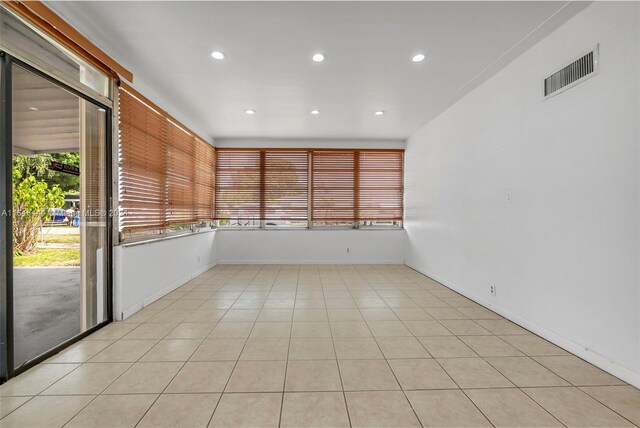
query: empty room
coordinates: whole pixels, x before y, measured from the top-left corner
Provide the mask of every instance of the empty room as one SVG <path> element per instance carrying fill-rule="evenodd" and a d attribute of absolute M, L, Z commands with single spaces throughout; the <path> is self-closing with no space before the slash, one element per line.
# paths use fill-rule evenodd
<path fill-rule="evenodd" d="M 0 1 L 0 427 L 78 427 L 640 427 L 640 2 L 492 1 Z"/>

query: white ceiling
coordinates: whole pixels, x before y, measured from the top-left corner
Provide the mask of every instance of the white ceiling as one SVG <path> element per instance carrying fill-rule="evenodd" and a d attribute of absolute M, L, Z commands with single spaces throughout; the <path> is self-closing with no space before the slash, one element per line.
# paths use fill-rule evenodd
<path fill-rule="evenodd" d="M 585 4 L 557 2 L 110 2 L 48 2 L 49 6 L 134 73 L 134 87 L 137 78 L 172 105 L 163 108 L 188 119 L 211 137 L 241 138 L 404 139 L 478 84 L 583 8 Z M 427 59 L 421 63 L 410 63 L 410 57 L 417 52 L 427 53 Z M 223 61 L 212 60 L 210 53 L 214 50 L 223 51 L 228 57 Z M 315 51 L 327 55 L 324 63 L 313 63 L 310 58 Z M 250 117 L 243 112 L 254 108 L 258 113 Z M 386 110 L 385 116 L 373 116 L 375 110 Z M 320 116 L 309 115 L 311 109 L 320 109 Z"/>
<path fill-rule="evenodd" d="M 13 150 L 19 154 L 28 154 L 66 151 L 79 152 L 80 138 L 80 98 L 60 88 L 56 85 L 34 74 L 19 67 L 14 67 L 12 78 L 13 116 Z"/>

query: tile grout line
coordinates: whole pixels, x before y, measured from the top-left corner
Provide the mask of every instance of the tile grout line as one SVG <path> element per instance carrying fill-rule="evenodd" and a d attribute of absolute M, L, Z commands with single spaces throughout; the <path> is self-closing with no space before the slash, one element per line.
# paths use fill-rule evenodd
<path fill-rule="evenodd" d="M 489 418 L 466 393 L 460 386 L 456 380 L 448 373 L 438 360 L 439 359 L 435 358 L 417 338 L 415 335 L 413 337 L 418 341 L 432 357 L 435 362 L 451 380 L 465 396 L 469 402 L 471 402 L 473 405 L 483 416 L 491 425 L 495 427 L 495 425 Z M 421 290 L 428 291 L 421 288 L 420 286 Z M 411 297 L 410 299 L 416 303 Z"/>
<path fill-rule="evenodd" d="M 226 382 L 220 393 L 220 397 L 215 405 L 210 417 L 208 418 L 207 426 L 210 426 L 214 416 L 223 398 L 225 391 L 236 368 L 241 355 L 245 347 L 249 337 L 255 325 L 255 321 L 254 321 L 241 350 L 236 359 L 233 367 L 230 372 Z M 226 314 L 240 298 L 242 291 L 235 300 L 233 304 L 228 308 Z M 230 280 L 229 280 L 219 289 L 223 289 L 225 285 L 227 285 Z"/>
<path fill-rule="evenodd" d="M 567 387 L 568 386 L 560 387 L 556 388 L 570 388 L 575 389 L 579 391 L 583 394 L 604 406 L 606 408 L 610 410 L 614 413 L 619 416 L 623 419 L 628 422 L 633 426 L 637 426 L 636 424 L 627 418 L 600 401 L 581 390 L 582 389 L 571 384 L 573 386 Z M 547 409 L 532 396 L 522 389 L 521 390 L 523 393 L 546 411 L 550 413 Z M 568 426 L 560 421 L 564 426 Z M 537 387 L 540 388 L 546 388 L 544 387 Z"/>
<path fill-rule="evenodd" d="M 61 426 L 67 425 L 85 409 L 92 403 L 98 399 L 102 394 L 107 389 L 119 379 L 135 365 L 146 353 L 145 351 L 136 361 L 132 363 L 128 362 L 102 362 L 102 364 L 113 364 L 128 363 L 130 364 L 125 370 L 93 397 L 93 399 L 78 411 Z M 96 362 L 92 363 L 87 360 L 78 367 L 79 368 L 87 364 L 96 364 Z M 118 340 L 123 340 L 123 338 L 127 333 L 120 338 L 114 341 L 115 344 Z M 159 343 L 159 340 L 149 349 L 149 350 Z M 114 344 L 107 346 L 103 351 L 104 351 Z M 54 383 L 55 384 L 63 379 L 60 379 Z M 84 394 L 73 394 L 76 395 L 86 395 Z M 139 326 L 133 329 L 132 331 L 138 328 Z M 86 394 L 89 395 L 94 395 L 92 394 Z M 99 364 L 101 362 L 97 362 Z M 54 385 L 52 384 L 50 387 Z"/>
<path fill-rule="evenodd" d="M 129 363 L 129 366 L 119 375 L 112 381 L 102 389 L 96 394 L 73 394 L 76 395 L 94 395 L 94 397 L 84 406 L 70 417 L 62 426 L 68 425 L 70 421 L 76 417 L 85 409 L 92 403 L 97 400 L 100 395 L 128 371 L 144 355 L 146 354 L 146 352 L 141 356 L 134 363 L 128 362 L 102 362 L 108 364 L 112 364 Z M 130 332 L 126 332 L 123 336 L 116 340 L 111 344 L 86 361 L 82 363 L 77 367 L 66 375 L 59 379 L 48 387 L 42 391 L 37 395 L 40 396 L 47 389 L 59 382 L 73 372 L 82 367 L 86 364 L 96 364 L 88 361 L 93 358 L 120 340 Z M 132 331 L 138 328 L 140 325 L 131 330 Z M 159 341 L 158 341 L 152 346 L 155 346 Z M 62 394 L 63 396 L 66 394 Z"/>
<path fill-rule="evenodd" d="M 537 401 L 523 390 L 523 388 L 518 386 L 509 379 L 497 368 L 486 359 L 491 357 L 486 357 L 479 354 L 478 355 L 479 357 L 493 368 L 498 371 L 498 372 L 512 383 L 514 384 L 515 388 L 519 389 L 524 394 L 531 399 L 541 408 L 554 419 L 564 426 L 567 426 L 564 424 L 560 421 L 549 411 Z M 569 383 L 570 386 L 550 386 L 551 387 L 555 387 L 559 388 L 561 387 L 565 388 L 567 387 L 571 387 L 579 389 L 576 385 L 561 376 L 550 368 L 546 366 L 534 359 L 529 355 L 521 351 L 523 355 L 519 357 L 525 357 L 530 359 L 534 361 L 560 378 L 568 383 Z M 614 410 L 610 408 L 603 403 L 600 404 L 602 404 L 606 407 L 613 411 L 615 413 L 622 417 L 626 420 L 630 422 L 629 420 Z M 497 333 L 492 333 L 494 332 L 490 331 L 491 335 L 500 339 L 504 341 Z M 463 388 L 460 388 L 463 392 L 474 405 L 476 404 L 474 403 L 468 395 Z M 482 307 L 486 310 L 488 310 L 492 312 L 490 309 L 483 306 L 476 302 L 474 302 Z M 530 334 L 534 334 L 533 333 L 526 329 L 520 326 L 518 326 L 518 327 L 522 328 Z M 549 388 L 549 386 L 538 386 L 540 387 L 531 387 L 534 388 Z M 453 335 L 457 337 L 462 336 L 469 336 L 467 335 L 457 335 Z M 438 283 L 439 284 L 445 287 L 450 290 L 450 289 L 442 284 Z M 497 318 L 500 319 L 506 319 L 503 317 L 501 318 Z M 510 346 L 512 346 L 513 345 L 506 343 Z M 477 323 L 476 324 L 482 326 L 480 327 L 484 327 Z M 478 389 L 476 388 L 469 388 L 472 389 Z M 512 321 L 508 320 L 506 321 L 510 322 Z M 440 363 L 436 359 L 436 362 Z M 462 341 L 464 342 L 466 346 L 466 342 Z M 597 400 L 595 400 L 599 402 L 601 401 Z M 474 300 L 468 299 L 472 301 Z M 538 337 L 540 336 L 535 335 Z M 479 407 L 478 410 L 480 410 Z M 494 318 L 489 318 L 492 319 Z M 572 355 L 574 354 L 569 354 Z"/>
<path fill-rule="evenodd" d="M 586 391 L 582 389 L 590 386 L 582 386 L 580 387 L 575 387 L 583 393 L 612 411 L 617 414 L 621 417 L 629 422 L 634 426 L 638 426 L 637 424 L 626 417 L 620 413 L 610 407 L 603 402 L 598 399 L 590 394 Z M 631 386 L 629 385 L 609 385 L 611 388 L 611 386 L 616 387 L 620 386 L 622 387 L 627 386 Z"/>
<path fill-rule="evenodd" d="M 338 374 L 340 380 L 341 388 L 342 395 L 348 422 L 350 427 L 353 427 L 351 417 L 344 387 L 341 370 L 338 361 L 338 355 L 335 344 L 335 339 L 333 335 L 333 331 L 331 327 L 331 322 L 329 319 L 326 297 L 324 293 L 324 287 L 323 289 L 323 293 L 325 305 L 325 314 L 327 318 L 327 322 L 332 343 L 335 357 L 335 362 Z M 347 288 L 348 293 L 348 288 L 345 283 L 345 288 Z"/>
<path fill-rule="evenodd" d="M 548 410 L 523 390 L 523 388 L 518 385 L 514 382 L 510 380 L 517 389 L 522 393 L 533 401 L 551 417 L 563 426 L 567 427 L 567 426 Z M 483 357 L 480 357 L 488 364 L 503 375 L 506 379 L 506 376 L 497 368 Z M 469 396 L 468 395 L 465 391 L 465 395 Z M 561 379 L 566 380 L 559 376 Z M 470 397 L 468 398 L 473 402 Z M 525 357 L 531 358 L 525 355 Z M 557 387 L 563 387 L 562 385 Z M 569 382 L 570 386 L 572 384 Z"/>
<path fill-rule="evenodd" d="M 191 352 L 190 356 L 186 359 L 172 378 L 163 389 L 163 390 L 155 399 L 138 420 L 135 425 L 136 426 L 141 422 L 148 412 L 155 404 L 162 394 L 180 372 L 192 356 L 197 350 L 201 346 L 205 339 L 202 339 L 197 347 Z M 104 389 L 102 391 L 98 396 L 103 395 L 109 395 L 107 394 L 103 394 L 106 390 L 126 373 L 137 363 L 144 363 L 140 361 L 146 355 L 166 337 L 173 329 L 171 331 L 166 333 L 162 338 L 157 341 L 155 345 L 146 352 L 134 363 Z M 159 313 L 166 310 L 175 303 L 175 302 L 162 309 Z M 129 334 L 141 326 L 138 326 L 124 336 Z M 178 325 L 182 324 L 185 320 L 178 322 Z M 120 340 L 125 340 L 123 336 Z M 66 423 L 68 424 L 73 418 Z M 179 297 L 176 302 L 180 300 Z M 75 418 L 78 414 L 73 417 Z"/>
<path fill-rule="evenodd" d="M 284 404 L 286 388 L 286 383 L 288 368 L 289 357 L 289 353 L 291 348 L 291 338 L 293 326 L 293 320 L 295 313 L 296 301 L 298 291 L 299 279 L 299 268 L 297 274 L 295 291 L 294 296 L 294 302 L 293 309 L 291 315 L 291 324 L 289 332 L 289 338 L 288 342 L 287 353 L 285 361 L 285 370 L 283 382 L 281 402 L 279 417 L 278 422 L 278 427 L 281 427 L 282 423 L 282 416 Z M 280 268 L 278 272 L 280 272 Z"/>
<path fill-rule="evenodd" d="M 377 341 L 375 337 L 361 311 L 359 307 L 357 307 L 358 312 L 363 319 L 367 328 L 371 334 L 374 341 L 386 364 L 388 368 L 392 374 L 405 399 L 412 411 L 417 421 L 421 427 L 425 427 L 423 423 L 420 419 L 417 413 L 397 377 L 380 346 Z M 374 289 L 374 292 L 380 297 L 379 293 Z M 364 278 L 367 283 L 371 286 L 368 280 Z M 385 305 L 387 306 L 385 300 Z"/>
<path fill-rule="evenodd" d="M 477 351 L 470 347 L 478 356 L 481 359 L 499 373 L 513 385 L 513 387 L 504 387 L 511 389 L 518 389 L 528 397 L 532 398 L 527 394 L 517 385 L 507 377 L 499 370 L 495 367 L 486 359 L 488 357 L 480 355 Z M 500 340 L 502 340 L 497 334 L 489 330 L 490 335 L 472 335 L 456 334 L 445 325 L 439 322 L 441 320 L 434 318 L 435 320 L 446 329 L 450 331 L 452 335 L 460 340 L 460 337 L 468 337 L 487 336 L 496 337 Z M 476 404 L 467 393 L 464 388 L 461 388 L 455 380 L 451 378 L 454 382 L 468 399 L 485 417 L 489 422 L 493 424 L 488 417 Z M 560 421 L 545 408 L 536 402 L 546 413 L 559 423 L 563 425 Z M 434 358 L 437 364 L 448 374 L 437 358 Z M 483 328 L 485 327 L 477 323 L 475 319 L 469 319 L 475 324 Z M 470 389 L 497 389 L 495 388 L 467 388 Z M 526 354 L 522 353 L 522 357 L 528 357 Z M 465 345 L 469 346 L 463 339 L 462 341 Z M 462 359 L 466 357 L 458 357 Z M 506 345 L 510 346 L 512 345 L 508 344 Z"/>
<path fill-rule="evenodd" d="M 441 368 L 451 379 L 458 387 L 460 391 L 464 394 L 468 401 L 472 403 L 474 406 L 485 418 L 492 426 L 496 426 L 490 419 L 486 413 L 474 402 L 463 387 L 462 389 L 456 380 L 452 378 L 438 360 L 438 359 L 434 357 L 434 360 Z M 496 368 L 492 365 L 483 357 L 474 350 L 470 348 L 474 352 L 484 361 L 496 370 Z M 520 389 L 514 383 L 498 370 L 498 372 L 517 388 Z M 545 409 L 541 406 L 540 406 L 546 412 L 555 420 L 564 425 L 559 421 Z M 457 335 L 451 331 L 452 335 L 460 340 L 458 335 Z M 449 330 L 446 326 L 442 326 L 448 330 Z M 467 346 L 468 346 L 463 340 L 462 342 Z M 498 337 L 495 335 L 491 332 L 493 336 Z M 489 389 L 494 389 L 492 388 L 486 388 Z M 508 388 L 511 389 L 511 387 Z"/>
<path fill-rule="evenodd" d="M 188 358 L 184 361 L 179 361 L 183 363 L 171 379 L 165 386 L 155 399 L 138 420 L 134 426 L 138 426 L 164 393 L 186 365 L 195 352 L 200 348 L 206 339 L 206 335 L 205 338 L 202 338 L 199 344 L 190 354 Z M 163 336 L 158 343 L 168 336 L 172 332 L 176 329 L 175 328 Z M 184 319 L 183 321 L 179 322 L 177 328 L 178 328 L 180 324 L 185 323 Z M 148 352 L 144 354 L 141 358 L 153 349 L 152 347 Z M 171 306 L 170 304 L 165 310 Z M 201 306 L 205 303 L 203 303 L 199 306 Z M 172 338 L 167 340 L 173 340 Z M 196 307 L 196 311 L 198 310 Z M 154 347 L 158 345 L 156 344 Z M 134 366 L 132 365 L 130 368 Z M 103 392 L 107 390 L 105 389 Z"/>
<path fill-rule="evenodd" d="M 356 288 L 352 289 L 354 285 L 351 280 L 345 282 L 344 270 L 339 267 L 332 266 L 333 270 L 337 272 L 341 279 L 347 291 L 351 297 L 351 300 L 355 302 L 353 291 L 360 289 L 364 290 L 369 289 L 385 303 L 385 308 L 391 311 L 404 327 L 407 328 L 405 322 L 410 320 L 401 318 L 395 310 L 404 308 L 401 306 L 393 307 L 389 306 L 387 299 L 395 297 L 390 296 L 386 293 L 380 294 L 386 290 L 396 290 L 407 299 L 418 305 L 418 308 L 422 310 L 432 317 L 437 323 L 447 330 L 450 330 L 439 321 L 444 320 L 448 320 L 448 318 L 437 318 L 430 314 L 428 310 L 417 303 L 414 299 L 416 293 L 411 290 L 426 292 L 431 294 L 428 285 L 417 282 L 413 279 L 402 274 L 399 275 L 410 281 L 408 283 L 402 282 L 398 285 L 391 285 L 398 280 L 388 275 L 396 275 L 393 273 L 390 274 L 383 269 L 376 267 L 375 274 L 363 275 L 357 267 L 355 269 L 359 277 L 363 279 L 367 285 L 366 289 L 362 286 L 365 284 L 355 284 Z M 118 341 L 126 341 L 125 337 L 146 323 L 154 324 L 148 320 L 165 311 L 171 311 L 170 307 L 181 300 L 203 300 L 201 301 L 220 300 L 218 299 L 189 299 L 188 293 L 194 292 L 206 284 L 206 280 L 203 279 L 186 291 L 181 292 L 185 294 L 179 297 L 166 307 L 158 311 L 147 319 L 137 324 L 133 329 L 126 333 L 121 337 L 112 341 L 109 345 L 99 352 L 77 366 L 63 376 L 47 386 L 42 390 L 23 403 L 4 417 L 9 415 L 26 404 L 32 401 L 32 399 L 38 396 L 50 396 L 42 393 L 57 383 L 61 381 L 84 365 L 95 364 L 100 362 L 90 362 L 89 360 L 107 349 Z M 211 333 L 220 322 L 222 318 L 233 306 L 237 301 L 242 299 L 244 293 L 251 293 L 254 289 L 257 293 L 260 289 L 260 284 L 251 284 L 260 273 L 266 269 L 264 265 L 252 275 L 253 280 L 246 280 L 243 276 L 236 278 L 247 266 L 243 266 L 231 276 L 225 276 L 226 280 L 220 284 L 215 284 L 217 290 L 213 294 L 220 292 L 226 287 L 230 285 L 230 291 L 239 289 L 240 284 L 229 284 L 234 278 L 242 280 L 242 291 L 238 291 L 238 295 L 227 309 L 223 311 L 223 315 L 218 320 L 206 336 L 200 340 L 200 344 L 191 352 L 191 356 L 199 349 L 203 342 L 208 339 Z M 167 340 L 167 336 L 177 329 L 183 324 L 188 322 L 188 318 L 194 315 L 205 303 L 202 303 L 198 308 L 187 310 L 180 310 L 185 312 L 189 311 L 191 313 L 185 319 L 175 324 L 178 324 L 159 339 L 151 339 L 156 341 L 152 347 L 141 355 L 142 356 L 128 366 L 123 373 L 118 376 L 96 395 L 81 409 L 72 416 L 65 424 L 67 424 L 94 402 L 100 395 L 112 395 L 103 393 L 126 373 L 130 371 L 135 364 L 146 362 L 140 360 L 146 355 L 162 341 Z M 587 385 L 574 384 L 567 381 L 570 384 L 566 386 L 552 386 L 520 387 L 516 385 L 513 387 L 505 387 L 505 389 L 519 389 L 523 392 L 538 405 L 544 409 L 551 416 L 557 419 L 546 409 L 524 391 L 523 388 L 528 388 L 532 389 L 539 388 L 571 388 L 579 390 L 581 393 L 599 403 L 622 418 L 632 423 L 627 418 L 582 389 Z M 297 271 L 298 275 L 294 297 L 294 304 L 293 311 L 289 333 L 289 345 L 285 365 L 285 377 L 280 410 L 280 424 L 283 410 L 284 396 L 286 392 L 286 380 L 291 342 L 293 338 L 292 333 L 294 323 L 293 316 L 295 316 L 295 312 L 297 304 L 301 269 L 298 267 Z M 320 283 L 324 304 L 324 311 L 327 317 L 327 322 L 332 340 L 334 352 L 336 355 L 336 363 L 338 366 L 338 372 L 342 386 L 343 397 L 346 405 L 346 396 L 339 365 L 338 360 L 333 332 L 331 328 L 331 322 L 328 315 L 327 298 L 324 292 L 324 286 L 321 279 Z M 389 363 L 389 360 L 380 347 L 379 339 L 386 336 L 376 337 L 373 333 L 368 322 L 373 322 L 374 320 L 367 321 L 362 314 L 361 308 L 356 304 L 356 308 L 376 344 L 389 368 L 394 376 L 402 391 L 412 391 L 411 389 L 405 390 L 399 382 Z M 249 335 L 246 339 L 240 354 L 236 359 L 235 363 L 224 388 L 209 420 L 211 421 L 215 412 L 224 393 L 237 364 L 258 321 L 257 319 L 253 321 Z M 189 360 L 187 359 L 169 382 L 140 419 L 138 423 L 142 420 L 147 413 L 155 404 L 159 398 L 165 391 Z M 530 355 L 524 352 L 515 358 L 530 358 L 553 374 L 566 381 L 566 379 L 550 368 L 539 362 Z M 501 334 L 490 331 L 488 335 L 476 335 L 462 334 L 458 335 L 450 331 L 452 337 L 458 338 L 465 337 L 490 336 L 497 337 L 501 340 L 505 333 Z M 513 382 L 505 376 L 503 372 L 490 363 L 486 358 L 493 358 L 490 356 L 484 356 L 478 355 L 477 358 L 483 361 L 511 382 Z M 258 312 L 258 318 L 263 310 L 265 310 L 264 306 L 269 295 L 274 289 L 274 283 L 273 280 L 267 292 L 267 296 L 263 302 Z M 415 339 L 427 352 L 427 354 L 433 357 L 426 347 L 418 338 L 423 336 L 417 336 L 410 329 L 411 336 L 405 336 Z M 438 299 L 442 299 L 442 303 L 448 307 L 458 311 L 458 307 L 453 306 L 437 295 L 433 295 Z M 383 276 L 384 282 L 376 286 L 378 279 L 374 279 L 374 283 L 371 282 L 371 277 Z M 477 326 L 484 327 L 476 321 L 483 318 L 479 318 L 467 317 L 466 320 L 470 320 Z M 456 385 L 475 406 L 475 404 L 468 396 L 463 388 L 461 388 L 453 378 L 452 380 Z M 437 358 L 432 358 L 448 376 L 451 377 L 440 363 Z M 62 394 L 65 396 L 92 395 L 94 394 Z M 45 362 L 41 364 L 65 364 L 62 362 L 58 363 L 54 362 L 49 363 Z M 405 397 L 414 411 L 416 413 L 405 392 Z M 525 329 L 527 335 L 538 336 Z M 499 389 L 497 388 L 468 388 L 471 389 Z M 215 278 L 215 275 L 208 275 L 207 279 Z M 392 268 L 392 272 L 398 272 L 400 269 Z M 473 302 L 487 311 L 491 310 Z M 569 352 L 568 356 L 579 358 Z M 139 395 L 135 393 L 130 394 L 117 394 L 120 395 Z M 115 361 L 103 362 L 104 363 L 120 363 Z M 624 386 L 622 385 L 612 384 L 613 387 Z M 278 266 L 278 273 L 283 269 Z M 347 405 L 347 416 L 350 418 Z M 507 342 L 509 346 L 516 347 Z M 394 337 L 406 337 L 404 336 L 391 336 Z M 450 357 L 453 358 L 465 358 L 463 357 Z M 448 357 L 444 357 L 440 359 L 448 359 Z M 490 320 L 495 318 L 486 318 Z M 318 359 L 322 361 L 327 359 Z M 434 389 L 425 389 L 429 391 Z M 242 309 L 250 309 L 248 308 L 239 308 Z M 593 385 L 596 386 L 604 386 L 602 385 Z M 175 311 L 178 309 L 172 309 Z"/>

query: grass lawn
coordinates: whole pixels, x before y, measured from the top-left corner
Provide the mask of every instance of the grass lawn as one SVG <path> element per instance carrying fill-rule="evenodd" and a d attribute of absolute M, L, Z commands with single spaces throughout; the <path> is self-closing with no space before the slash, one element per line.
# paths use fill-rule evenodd
<path fill-rule="evenodd" d="M 14 257 L 14 266 L 80 266 L 80 249 L 48 249 L 37 249 L 31 254 Z"/>
<path fill-rule="evenodd" d="M 80 234 L 66 235 L 58 235 L 49 233 L 43 236 L 42 239 L 44 243 L 67 244 L 80 243 Z"/>

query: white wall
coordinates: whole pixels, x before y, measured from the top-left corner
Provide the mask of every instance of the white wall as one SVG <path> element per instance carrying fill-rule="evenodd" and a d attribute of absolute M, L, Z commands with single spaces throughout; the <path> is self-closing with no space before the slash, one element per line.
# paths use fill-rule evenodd
<path fill-rule="evenodd" d="M 444 283 L 633 384 L 640 387 L 640 149 L 640 3 L 610 3 L 594 3 L 410 137 L 406 149 L 406 263 Z M 596 76 L 552 98 L 542 100 L 542 80 L 600 43 L 600 72 Z M 491 298 L 488 284 L 497 285 L 497 295 Z M 512 191 L 512 203 L 505 202 L 506 191 Z"/>
<path fill-rule="evenodd" d="M 314 264 L 329 263 L 333 264 L 364 263 L 404 263 L 404 230 L 232 230 L 222 230 L 218 231 L 217 245 L 221 263 L 297 263 Z M 216 140 L 216 147 L 262 148 L 316 148 L 359 149 L 404 149 L 405 143 L 401 140 L 360 140 L 338 139 L 271 139 L 249 138 L 225 138 Z"/>
<path fill-rule="evenodd" d="M 223 230 L 204 232 L 153 242 L 122 245 L 114 248 L 114 315 L 117 320 L 125 319 L 156 300 L 219 263 L 301 264 L 340 264 L 351 263 L 402 264 L 404 260 L 404 229 L 394 230 L 281 230 L 276 231 L 258 230 Z"/>
<path fill-rule="evenodd" d="M 218 230 L 216 240 L 219 263 L 310 264 L 347 264 L 351 263 L 400 264 L 404 262 L 403 248 L 405 232 L 403 229 L 395 230 L 281 230 L 274 231 L 264 230 Z"/>
<path fill-rule="evenodd" d="M 118 246 L 114 248 L 114 317 L 119 320 L 127 317 L 217 264 L 216 242 L 216 231 L 206 231 L 154 242 Z"/>

